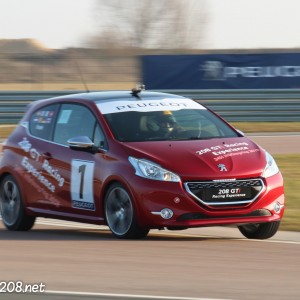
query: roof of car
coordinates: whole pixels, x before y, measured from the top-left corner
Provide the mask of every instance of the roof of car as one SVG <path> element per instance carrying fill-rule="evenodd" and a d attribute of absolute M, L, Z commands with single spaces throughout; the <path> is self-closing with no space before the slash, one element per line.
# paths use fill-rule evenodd
<path fill-rule="evenodd" d="M 159 99 L 170 98 L 186 98 L 181 96 L 177 95 L 159 92 L 155 92 L 143 91 L 139 93 L 135 96 L 136 95 L 133 95 L 131 91 L 102 91 L 98 92 L 90 92 L 74 94 L 52 98 L 55 99 L 67 99 L 88 100 L 96 102 L 101 102 L 101 100 L 112 100 L 129 99 L 138 100 L 136 99 L 144 100 L 149 99 L 154 100 L 156 97 L 159 101 Z"/>

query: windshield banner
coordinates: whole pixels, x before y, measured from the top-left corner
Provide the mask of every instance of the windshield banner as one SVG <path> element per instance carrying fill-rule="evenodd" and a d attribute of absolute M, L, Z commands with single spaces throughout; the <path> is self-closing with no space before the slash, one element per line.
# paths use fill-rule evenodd
<path fill-rule="evenodd" d="M 163 111 L 167 110 L 172 111 L 184 109 L 205 109 L 201 104 L 189 99 L 171 98 L 169 99 L 163 99 L 159 101 L 155 100 L 123 100 L 108 102 L 102 102 L 97 104 L 98 107 L 102 114 L 118 113 L 134 111 L 140 112 L 159 111 Z"/>
<path fill-rule="evenodd" d="M 300 88 L 300 53 L 264 53 L 262 54 L 223 54 L 201 55 L 150 55 L 142 57 L 142 62 L 143 82 L 147 89 L 157 90 L 178 89 L 283 89 Z"/>

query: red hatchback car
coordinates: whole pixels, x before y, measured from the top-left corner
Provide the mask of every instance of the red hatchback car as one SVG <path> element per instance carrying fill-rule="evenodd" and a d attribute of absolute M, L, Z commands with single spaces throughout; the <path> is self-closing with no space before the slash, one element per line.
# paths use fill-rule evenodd
<path fill-rule="evenodd" d="M 4 225 L 10 230 L 28 230 L 32 228 L 36 217 L 54 218 L 88 223 L 108 225 L 113 234 L 119 238 L 141 238 L 146 236 L 150 229 L 166 229 L 177 230 L 195 227 L 235 224 L 246 238 L 268 239 L 277 232 L 284 210 L 284 196 L 283 179 L 272 156 L 238 131 L 209 109 L 190 99 L 170 94 L 141 91 L 119 91 L 115 92 L 98 92 L 78 94 L 37 101 L 30 104 L 25 115 L 3 146 L 0 162 L 0 211 Z"/>

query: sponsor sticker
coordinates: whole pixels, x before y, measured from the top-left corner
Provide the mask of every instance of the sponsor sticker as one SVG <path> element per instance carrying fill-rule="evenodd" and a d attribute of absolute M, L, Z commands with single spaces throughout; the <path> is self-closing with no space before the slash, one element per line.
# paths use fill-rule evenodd
<path fill-rule="evenodd" d="M 72 111 L 73 110 L 63 110 L 60 115 L 59 118 L 58 122 L 56 123 L 61 124 L 67 124 L 71 115 Z"/>
<path fill-rule="evenodd" d="M 75 208 L 89 210 L 95 210 L 94 198 L 93 189 L 94 167 L 95 163 L 93 161 L 89 161 L 73 159 L 72 161 L 71 178 L 71 189 L 72 207 Z"/>
<path fill-rule="evenodd" d="M 102 114 L 118 113 L 125 112 L 135 111 L 140 112 L 159 111 L 163 111 L 167 110 L 174 111 L 184 109 L 207 109 L 200 104 L 190 99 L 171 99 L 166 98 L 159 100 L 122 100 L 98 103 L 97 105 Z"/>
<path fill-rule="evenodd" d="M 58 169 L 54 168 L 47 159 L 43 158 L 40 153 L 36 149 L 32 147 L 32 144 L 28 141 L 25 136 L 18 144 L 22 150 L 23 149 L 28 155 L 23 155 L 21 162 L 21 166 L 26 170 L 28 174 L 30 174 L 43 186 L 53 193 L 55 192 L 57 186 L 63 187 L 65 180 L 60 174 Z M 48 178 L 44 176 L 48 174 Z"/>
<path fill-rule="evenodd" d="M 217 161 L 230 157 L 248 154 L 249 154 L 261 151 L 258 149 L 251 149 L 249 144 L 246 142 L 238 142 L 240 143 L 236 143 L 222 144 L 214 146 L 201 149 L 196 151 L 196 154 L 200 156 L 209 153 L 213 156 L 214 160 Z"/>

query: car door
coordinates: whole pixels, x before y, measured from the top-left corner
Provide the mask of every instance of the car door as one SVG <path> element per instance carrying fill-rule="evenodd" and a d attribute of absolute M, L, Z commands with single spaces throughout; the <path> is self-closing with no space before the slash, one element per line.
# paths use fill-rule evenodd
<path fill-rule="evenodd" d="M 49 170 L 48 175 L 55 180 L 56 170 L 59 174 L 60 182 L 58 179 L 56 184 L 61 186 L 57 191 L 57 198 L 59 203 L 59 207 L 51 207 L 59 214 L 73 216 L 77 218 L 88 218 L 99 217 L 99 201 L 95 201 L 99 198 L 99 193 L 101 186 L 101 182 L 94 176 L 96 167 L 97 157 L 102 155 L 88 151 L 71 149 L 68 144 L 68 140 L 72 138 L 81 136 L 88 137 L 99 146 L 105 144 L 104 140 L 104 136 L 95 116 L 87 106 L 80 104 L 63 103 L 60 108 L 53 133 L 53 142 L 56 146 L 51 148 L 51 152 L 47 153 L 48 157 L 45 167 Z"/>

